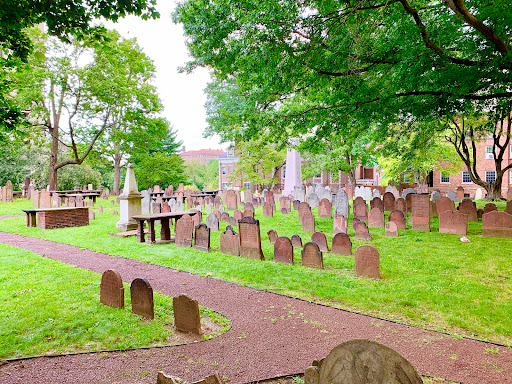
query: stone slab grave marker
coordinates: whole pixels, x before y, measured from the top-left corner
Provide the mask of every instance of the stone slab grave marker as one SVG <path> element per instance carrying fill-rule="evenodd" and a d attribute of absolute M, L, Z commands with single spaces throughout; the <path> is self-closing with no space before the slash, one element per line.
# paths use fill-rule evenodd
<path fill-rule="evenodd" d="M 436 203 L 436 210 L 437 215 L 446 211 L 455 211 L 455 205 L 453 201 L 447 197 L 441 197 Z"/>
<path fill-rule="evenodd" d="M 464 188 L 461 186 L 459 186 L 456 190 L 456 198 L 462 201 L 464 198 Z"/>
<path fill-rule="evenodd" d="M 270 244 L 275 244 L 276 240 L 277 240 L 278 236 L 277 232 L 274 230 L 269 230 L 267 233 L 269 240 Z"/>
<path fill-rule="evenodd" d="M 336 233 L 333 238 L 331 252 L 332 254 L 341 255 L 352 255 L 352 243 L 349 236 L 345 233 Z"/>
<path fill-rule="evenodd" d="M 304 202 L 305 200 L 305 194 L 304 189 L 301 185 L 300 187 L 294 187 L 293 196 L 294 196 L 294 200 L 298 200 L 300 202 Z"/>
<path fill-rule="evenodd" d="M 229 217 L 227 222 L 228 222 L 230 226 L 236 227 L 238 223 L 238 219 L 237 221 L 234 217 Z"/>
<path fill-rule="evenodd" d="M 349 213 L 348 195 L 347 194 L 343 189 L 339 189 L 334 199 L 334 203 L 335 213 L 340 214 L 346 217 L 348 217 Z"/>
<path fill-rule="evenodd" d="M 42 208 L 51 208 L 51 195 L 49 191 L 43 189 L 43 190 L 40 191 L 40 200 L 39 207 Z"/>
<path fill-rule="evenodd" d="M 192 243 L 193 233 L 194 229 L 193 220 L 191 216 L 186 214 L 176 221 L 175 232 L 175 245 L 179 247 L 185 247 L 192 248 Z"/>
<path fill-rule="evenodd" d="M 237 221 L 243 218 L 243 212 L 237 209 L 238 210 L 235 210 L 233 215 L 234 217 Z"/>
<path fill-rule="evenodd" d="M 293 200 L 292 206 L 293 204 L 293 208 L 296 212 L 299 209 L 300 201 L 298 200 Z"/>
<path fill-rule="evenodd" d="M 465 236 L 467 234 L 467 230 L 468 216 L 462 212 L 456 211 L 446 211 L 439 214 L 439 232 L 441 233 L 456 234 Z"/>
<path fill-rule="evenodd" d="M 5 201 L 8 202 L 12 202 L 13 200 L 13 186 L 11 180 L 9 180 L 6 182 L 5 189 Z"/>
<path fill-rule="evenodd" d="M 218 232 L 219 230 L 219 220 L 215 213 L 211 213 L 206 219 L 206 224 L 210 230 L 210 231 L 214 232 Z"/>
<path fill-rule="evenodd" d="M 240 256 L 240 242 L 239 235 L 234 231 L 230 225 L 228 225 L 225 231 L 220 234 L 220 253 L 227 254 L 235 256 Z"/>
<path fill-rule="evenodd" d="M 454 191 L 448 191 L 446 197 L 447 197 L 451 200 L 455 202 L 458 201 L 457 197 L 457 193 Z"/>
<path fill-rule="evenodd" d="M 289 198 L 285 196 L 280 198 L 279 201 L 280 212 L 284 214 L 289 214 L 291 211 L 291 203 Z"/>
<path fill-rule="evenodd" d="M 292 235 L 291 239 L 292 245 L 295 248 L 302 248 L 303 246 L 301 238 L 299 235 Z"/>
<path fill-rule="evenodd" d="M 246 257 L 252 259 L 265 260 L 262 252 L 261 245 L 260 229 L 259 220 L 249 217 L 245 217 L 238 222 L 240 241 L 240 256 Z"/>
<path fill-rule="evenodd" d="M 192 299 L 185 295 L 181 295 L 173 298 L 174 325 L 178 331 L 197 334 L 197 335 L 201 335 L 202 333 L 200 321 L 199 306 L 197 301 Z"/>
<path fill-rule="evenodd" d="M 352 226 L 354 231 L 355 231 L 358 224 L 362 222 L 362 221 L 356 218 L 353 218 L 352 221 Z"/>
<path fill-rule="evenodd" d="M 254 210 L 249 209 L 245 209 L 243 213 L 243 217 L 250 217 L 254 218 Z"/>
<path fill-rule="evenodd" d="M 484 207 L 483 213 L 485 214 L 490 212 L 493 211 L 498 211 L 496 204 L 492 203 L 487 203 Z"/>
<path fill-rule="evenodd" d="M 124 289 L 122 279 L 119 273 L 112 270 L 106 270 L 102 275 L 100 286 L 100 302 L 106 305 L 116 308 L 124 308 Z"/>
<path fill-rule="evenodd" d="M 372 200 L 377 197 L 377 198 L 381 199 L 382 197 L 382 196 L 379 190 L 378 189 L 374 189 L 372 192 Z"/>
<path fill-rule="evenodd" d="M 89 220 L 95 220 L 95 214 L 93 210 L 91 209 L 89 209 L 88 212 L 89 216 Z"/>
<path fill-rule="evenodd" d="M 307 242 L 304 246 L 301 252 L 302 260 L 302 266 L 324 269 L 323 262 L 323 255 L 320 249 L 316 243 L 312 242 Z"/>
<path fill-rule="evenodd" d="M 487 213 L 483 214 L 482 219 L 482 231 L 483 236 L 510 238 L 512 237 L 512 215 L 502 211 L 493 210 Z"/>
<path fill-rule="evenodd" d="M 311 208 L 308 203 L 304 202 L 301 202 L 299 206 L 298 213 L 298 219 L 300 224 L 302 224 L 302 220 L 304 215 L 307 213 L 311 213 Z"/>
<path fill-rule="evenodd" d="M 220 216 L 222 222 L 230 223 L 229 222 L 229 218 L 230 216 L 228 212 L 222 212 Z"/>
<path fill-rule="evenodd" d="M 388 222 L 394 222 L 396 225 L 398 229 L 404 230 L 406 229 L 405 218 L 403 212 L 399 210 L 395 210 L 390 213 L 388 218 Z"/>
<path fill-rule="evenodd" d="M 324 233 L 320 231 L 316 231 L 318 232 L 314 232 L 311 238 L 311 242 L 313 242 L 317 244 L 322 252 L 329 252 L 329 250 L 326 237 Z"/>
<path fill-rule="evenodd" d="M 197 225 L 201 224 L 203 218 L 201 210 L 197 209 L 193 209 L 189 211 L 191 212 L 195 212 L 196 214 L 192 216 L 193 223 L 194 227 L 199 226 Z"/>
<path fill-rule="evenodd" d="M 392 192 L 386 192 L 383 197 L 383 201 L 384 209 L 385 212 L 389 212 L 395 210 L 395 206 L 396 202 L 395 197 Z"/>
<path fill-rule="evenodd" d="M 318 211 L 319 217 L 326 218 L 331 218 L 332 216 L 332 205 L 330 201 L 326 198 L 324 198 L 319 202 Z"/>
<path fill-rule="evenodd" d="M 307 197 L 307 202 L 311 208 L 318 208 L 318 205 L 320 200 L 317 195 L 317 194 L 313 192 L 308 196 Z"/>
<path fill-rule="evenodd" d="M 291 240 L 286 237 L 278 237 L 274 244 L 274 261 L 277 262 L 289 264 L 293 264 L 293 246 Z"/>
<path fill-rule="evenodd" d="M 402 198 L 398 198 L 395 203 L 395 209 L 401 211 L 404 215 L 404 217 L 407 213 L 407 206 L 406 201 Z"/>
<path fill-rule="evenodd" d="M 306 368 L 304 376 L 305 384 L 419 384 L 423 384 L 423 380 L 413 365 L 397 352 L 386 346 L 370 340 L 362 339 L 353 339 L 340 344 L 330 351 L 326 358 Z"/>
<path fill-rule="evenodd" d="M 368 240 L 372 240 L 367 226 L 364 222 L 358 222 L 355 228 L 356 238 L 356 239 L 368 241 Z"/>
<path fill-rule="evenodd" d="M 196 226 L 195 225 L 194 244 L 194 249 L 203 251 L 208 252 L 210 251 L 210 230 L 207 226 L 206 224 L 200 224 Z"/>
<path fill-rule="evenodd" d="M 384 211 L 384 205 L 382 199 L 379 197 L 373 197 L 371 201 L 370 202 L 370 210 L 374 208 L 379 208 L 383 213 Z"/>
<path fill-rule="evenodd" d="M 371 210 L 368 217 L 368 226 L 371 227 L 384 228 L 385 223 L 384 216 L 384 212 L 379 209 L 381 208 L 375 207 L 371 209 Z"/>
<path fill-rule="evenodd" d="M 272 218 L 273 216 L 274 211 L 271 204 L 272 203 L 266 202 L 263 205 L 263 216 L 266 217 Z"/>
<path fill-rule="evenodd" d="M 147 279 L 143 278 L 137 278 L 132 281 L 130 288 L 130 291 L 132 310 L 134 314 L 142 316 L 148 319 L 154 319 L 154 311 L 153 290 L 150 284 Z"/>
<path fill-rule="evenodd" d="M 507 201 L 506 205 L 505 212 L 509 214 L 512 214 L 512 200 L 508 200 L 510 201 Z M 512 191 L 512 188 L 509 189 Z M 471 221 L 470 219 L 469 221 Z"/>
<path fill-rule="evenodd" d="M 302 228 L 303 232 L 314 233 L 315 231 L 315 218 L 312 212 L 306 211 L 302 217 Z"/>
<path fill-rule="evenodd" d="M 333 234 L 342 233 L 347 233 L 348 220 L 345 216 L 341 214 L 335 213 L 334 219 L 333 222 Z"/>
<path fill-rule="evenodd" d="M 411 215 L 412 229 L 416 231 L 423 231 L 430 232 L 430 195 L 421 195 L 415 194 L 411 196 Z"/>
<path fill-rule="evenodd" d="M 399 236 L 398 232 L 398 228 L 396 223 L 392 221 L 388 221 L 385 226 L 385 236 L 393 237 L 397 237 Z"/>
<path fill-rule="evenodd" d="M 244 210 L 252 210 L 254 212 L 255 209 L 254 206 L 251 202 L 247 202 L 246 204 L 245 202 Z"/>
<path fill-rule="evenodd" d="M 118 216 L 118 211 L 116 210 L 113 211 L 113 216 Z"/>
<path fill-rule="evenodd" d="M 358 197 L 354 200 L 354 204 L 353 209 L 354 217 L 362 221 L 367 221 L 368 219 L 368 208 L 366 203 L 363 199 Z"/>
<path fill-rule="evenodd" d="M 367 277 L 376 279 L 380 279 L 380 257 L 379 253 L 375 247 L 371 245 L 366 244 L 361 246 L 356 249 L 355 254 L 355 264 L 356 276 L 361 277 Z"/>
<path fill-rule="evenodd" d="M 459 212 L 466 214 L 468 217 L 468 222 L 478 222 L 478 215 L 476 206 L 471 199 L 463 199 L 459 206 Z M 508 204 L 507 202 L 507 206 L 508 208 Z M 508 213 L 512 213 L 512 212 L 508 212 Z"/>

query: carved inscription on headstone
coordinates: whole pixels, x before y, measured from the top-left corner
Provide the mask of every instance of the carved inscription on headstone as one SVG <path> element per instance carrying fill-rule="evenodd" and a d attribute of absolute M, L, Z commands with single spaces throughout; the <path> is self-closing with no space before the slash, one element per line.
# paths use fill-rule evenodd
<path fill-rule="evenodd" d="M 245 217 L 238 222 L 239 229 L 240 243 L 240 256 L 241 256 L 253 259 L 265 260 L 261 249 L 261 245 L 260 230 L 259 221 L 253 218 L 249 217 Z"/>
<path fill-rule="evenodd" d="M 240 256 L 240 242 L 239 235 L 233 231 L 232 227 L 228 225 L 225 231 L 220 234 L 220 253 L 227 254 L 235 256 Z"/>
<path fill-rule="evenodd" d="M 411 213 L 412 229 L 416 231 L 425 231 L 430 232 L 430 195 L 411 194 Z"/>
<path fill-rule="evenodd" d="M 355 264 L 356 276 L 361 277 L 367 277 L 376 279 L 380 279 L 380 257 L 379 253 L 375 247 L 371 245 L 366 245 L 361 246 L 356 249 L 355 254 Z"/>
<path fill-rule="evenodd" d="M 202 251 L 209 252 L 210 250 L 210 230 L 207 226 L 206 224 L 200 224 L 195 227 L 194 244 L 194 249 L 200 250 Z"/>
<path fill-rule="evenodd" d="M 302 266 L 317 268 L 324 269 L 323 262 L 323 256 L 317 244 L 313 242 L 309 242 L 304 245 L 301 253 L 302 259 Z"/>
<path fill-rule="evenodd" d="M 192 299 L 185 295 L 181 295 L 173 298 L 174 323 L 177 330 L 183 332 L 188 332 L 200 335 L 202 334 L 200 320 L 199 306 L 197 301 Z"/>
<path fill-rule="evenodd" d="M 136 278 L 131 284 L 130 291 L 132 310 L 133 313 L 144 317 L 148 319 L 154 319 L 154 309 L 153 294 L 153 290 L 149 282 L 144 278 Z"/>
<path fill-rule="evenodd" d="M 112 270 L 106 270 L 102 275 L 100 286 L 100 300 L 103 304 L 117 308 L 124 308 L 124 289 L 122 281 L 120 274 Z"/>
<path fill-rule="evenodd" d="M 349 236 L 345 233 L 337 233 L 334 237 L 332 243 L 331 253 L 333 254 L 342 255 L 351 255 L 352 253 L 352 243 Z"/>
<path fill-rule="evenodd" d="M 278 237 L 274 244 L 274 261 L 282 263 L 293 264 L 293 248 L 291 240 L 286 237 Z"/>
<path fill-rule="evenodd" d="M 193 221 L 191 215 L 186 214 L 176 221 L 175 236 L 175 245 L 181 247 L 192 247 L 192 243 L 193 233 L 194 228 Z"/>

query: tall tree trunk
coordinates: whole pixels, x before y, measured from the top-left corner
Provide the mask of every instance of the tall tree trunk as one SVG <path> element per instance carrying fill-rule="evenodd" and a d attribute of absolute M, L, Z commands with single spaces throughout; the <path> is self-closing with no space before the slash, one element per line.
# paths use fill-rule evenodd
<path fill-rule="evenodd" d="M 120 194 L 120 187 L 121 179 L 120 181 L 121 171 L 121 163 L 122 157 L 119 152 L 119 147 L 117 144 L 115 148 L 116 149 L 116 153 L 114 155 L 114 179 L 113 190 L 117 196 L 118 195 Z"/>
<path fill-rule="evenodd" d="M 59 131 L 58 127 L 53 126 L 49 131 L 51 136 L 51 148 L 49 166 L 49 176 L 48 181 L 49 189 L 53 191 L 58 189 L 58 182 L 57 178 L 58 170 L 57 166 L 58 162 L 59 144 Z"/>

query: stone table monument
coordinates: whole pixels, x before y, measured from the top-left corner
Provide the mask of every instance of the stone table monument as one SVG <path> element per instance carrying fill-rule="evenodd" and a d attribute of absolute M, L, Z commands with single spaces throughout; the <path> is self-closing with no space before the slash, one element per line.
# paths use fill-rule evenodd
<path fill-rule="evenodd" d="M 141 201 L 143 197 L 140 195 L 135 177 L 133 165 L 128 163 L 123 192 L 119 197 L 120 203 L 120 221 L 116 224 L 116 229 L 126 231 L 134 229 L 137 229 L 137 222 L 131 218 L 136 215 L 141 215 Z"/>

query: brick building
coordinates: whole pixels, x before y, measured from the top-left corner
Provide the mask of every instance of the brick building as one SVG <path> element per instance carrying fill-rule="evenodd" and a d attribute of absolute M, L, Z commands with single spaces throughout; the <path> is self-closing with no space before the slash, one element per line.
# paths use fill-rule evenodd
<path fill-rule="evenodd" d="M 202 164 L 205 164 L 212 160 L 216 159 L 223 154 L 225 154 L 223 150 L 210 149 L 206 149 L 186 151 L 183 145 L 180 155 L 186 163 L 187 162 L 192 161 L 196 161 Z"/>

